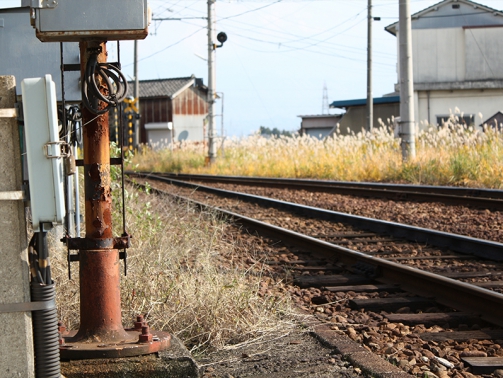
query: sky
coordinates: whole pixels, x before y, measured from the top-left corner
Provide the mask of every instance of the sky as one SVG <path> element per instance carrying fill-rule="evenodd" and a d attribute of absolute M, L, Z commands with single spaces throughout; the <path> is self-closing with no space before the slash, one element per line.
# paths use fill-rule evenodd
<path fill-rule="evenodd" d="M 256 132 L 261 126 L 296 132 L 300 127 L 300 115 L 322 114 L 325 85 L 329 103 L 339 100 L 366 98 L 367 82 L 367 0 L 216 0 L 216 32 L 224 31 L 229 36 L 223 47 L 216 50 L 216 91 L 223 93 L 224 135 L 241 137 Z M 208 83 L 207 52 L 207 4 L 205 0 L 149 0 L 154 18 L 171 18 L 180 20 L 153 21 L 149 28 L 149 37 L 139 42 L 139 80 L 195 76 Z M 398 20 L 399 0 L 372 0 L 372 15 L 382 20 L 373 22 L 372 54 L 373 96 L 377 97 L 393 92 L 397 77 L 396 69 L 397 53 L 396 38 L 383 29 Z M 133 42 L 125 41 L 120 44 L 123 71 L 129 79 L 133 77 Z M 439 2 L 430 0 L 409 0 L 412 14 Z M 479 0 L 481 4 L 503 11 L 503 0 Z M 216 106 L 218 135 L 221 133 L 222 100 L 218 100 Z M 109 61 L 117 60 L 116 43 L 109 43 Z M 18 6 L 20 0 L 0 0 L 0 7 Z M 329 114 L 341 113 L 341 109 L 330 109 Z"/>

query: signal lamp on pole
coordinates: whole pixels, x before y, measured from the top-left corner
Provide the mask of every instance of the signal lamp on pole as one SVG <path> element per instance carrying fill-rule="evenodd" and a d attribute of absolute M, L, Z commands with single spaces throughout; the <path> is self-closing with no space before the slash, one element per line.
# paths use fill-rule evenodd
<path fill-rule="evenodd" d="M 220 45 L 215 45 L 216 48 L 222 47 L 223 45 L 227 40 L 227 36 L 225 32 L 221 32 L 217 34 L 217 39 L 219 43 L 220 41 Z"/>

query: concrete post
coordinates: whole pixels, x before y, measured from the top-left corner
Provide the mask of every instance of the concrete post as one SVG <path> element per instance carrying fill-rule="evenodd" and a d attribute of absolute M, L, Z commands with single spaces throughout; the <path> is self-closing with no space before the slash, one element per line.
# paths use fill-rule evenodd
<path fill-rule="evenodd" d="M 410 0 L 399 0 L 399 60 L 400 64 L 399 68 L 400 72 L 400 117 L 399 126 L 403 161 L 407 161 L 415 158 L 416 154 L 415 141 L 414 99 L 413 80 L 412 46 L 410 4 Z"/>
<path fill-rule="evenodd" d="M 373 105 L 372 82 L 372 20 L 373 22 L 372 13 L 372 0 L 368 0 L 368 12 L 367 19 L 368 17 L 367 32 L 367 131 L 372 131 L 373 127 Z"/>
<path fill-rule="evenodd" d="M 11 76 L 0 76 L 0 140 L 2 144 L 0 151 L 0 173 L 3 177 L 0 181 L 0 217 L 2 221 L 0 229 L 0 304 L 30 302 L 29 269 L 27 251 L 27 237 L 24 204 L 20 199 L 5 199 L 10 191 L 10 198 L 18 198 L 22 183 L 22 171 L 19 130 L 16 118 L 8 113 L 13 113 L 3 109 L 13 109 L 16 100 L 15 85 L 15 78 Z M 31 312 L 13 312 L 11 313 L 0 313 L 0 334 L 2 338 L 0 345 L 0 376 L 5 378 L 16 377 L 34 377 L 34 364 Z"/>
<path fill-rule="evenodd" d="M 208 140 L 209 144 L 208 153 L 209 162 L 214 163 L 216 159 L 215 122 L 215 91 L 216 87 L 215 52 L 214 37 L 215 29 L 214 31 L 215 15 L 215 4 L 216 0 L 208 0 L 208 79 Z"/>

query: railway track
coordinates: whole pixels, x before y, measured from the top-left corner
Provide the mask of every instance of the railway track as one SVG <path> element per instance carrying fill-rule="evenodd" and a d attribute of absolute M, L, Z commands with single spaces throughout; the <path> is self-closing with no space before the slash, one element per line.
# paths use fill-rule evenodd
<path fill-rule="evenodd" d="M 451 376 L 469 366 L 476 375 L 491 372 L 502 363 L 501 343 L 503 332 L 498 326 L 503 326 L 503 297 L 500 282 L 502 247 L 500 243 L 483 240 L 386 222 L 339 214 L 322 209 L 316 209 L 276 200 L 224 191 L 167 178 L 155 177 L 155 179 L 177 185 L 186 196 L 199 199 L 199 206 L 206 206 L 205 202 L 219 207 L 220 211 L 246 227 L 283 242 L 288 252 L 263 261 L 289 276 L 299 298 L 309 297 L 308 307 L 334 321 L 334 327 L 368 348 L 390 359 L 402 357 L 393 362 L 404 365 L 404 370 L 417 373 L 417 369 L 444 367 Z M 344 321 L 345 310 L 337 304 L 343 301 L 352 312 L 362 313 L 367 320 L 350 323 Z M 381 342 L 382 333 L 396 339 L 391 343 Z M 411 349 L 395 349 L 397 339 L 399 344 L 409 345 Z M 412 338 L 424 344 L 420 347 L 411 342 Z M 241 215 L 247 210 L 251 216 Z"/>
<path fill-rule="evenodd" d="M 376 183 L 344 182 L 340 181 L 295 179 L 230 176 L 158 173 L 152 175 L 184 181 L 206 183 L 213 183 L 279 188 L 287 187 L 292 189 L 341 194 L 366 197 L 383 198 L 406 201 L 422 201 L 437 202 L 455 205 L 462 205 L 488 209 L 503 210 L 503 190 L 476 188 L 417 185 L 411 185 Z"/>

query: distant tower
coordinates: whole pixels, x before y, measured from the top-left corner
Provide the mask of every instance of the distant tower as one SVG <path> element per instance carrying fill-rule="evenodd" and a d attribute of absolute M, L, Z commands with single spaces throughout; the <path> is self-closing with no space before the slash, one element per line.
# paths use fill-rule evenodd
<path fill-rule="evenodd" d="M 329 112 L 328 94 L 326 82 L 324 82 L 323 90 L 322 107 L 322 114 L 328 114 Z"/>

